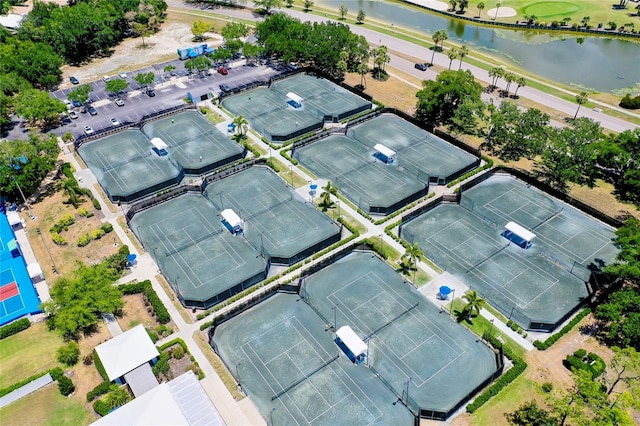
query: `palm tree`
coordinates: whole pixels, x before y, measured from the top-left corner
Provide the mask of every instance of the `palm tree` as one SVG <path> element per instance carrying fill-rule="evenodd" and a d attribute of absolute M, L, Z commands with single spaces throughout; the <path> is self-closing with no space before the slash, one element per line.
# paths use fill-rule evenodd
<path fill-rule="evenodd" d="M 527 19 L 527 24 L 529 25 L 533 25 L 536 21 L 537 20 L 537 16 L 535 15 L 528 15 L 530 16 L 525 16 L 526 21 Z"/>
<path fill-rule="evenodd" d="M 417 271 L 417 263 L 424 255 L 424 254 L 417 243 L 413 243 L 412 245 L 407 248 L 401 259 L 402 262 L 401 267 L 407 266 L 407 265 L 404 263 L 408 261 L 408 270 L 409 269 L 414 271 L 414 283 L 415 281 L 415 275 Z"/>
<path fill-rule="evenodd" d="M 124 387 L 122 387 L 116 384 L 110 385 L 110 391 L 104 398 L 104 402 L 112 408 L 118 407 L 124 405 L 130 398 L 130 396 Z"/>
<path fill-rule="evenodd" d="M 327 181 L 327 184 L 321 188 L 325 191 L 321 195 L 321 201 L 320 205 L 322 206 L 323 211 L 326 211 L 327 209 L 332 207 L 334 203 L 331 199 L 331 195 L 335 195 L 338 191 L 337 187 L 332 185 L 331 181 Z"/>
<path fill-rule="evenodd" d="M 448 32 L 445 30 L 437 30 L 432 36 L 434 43 L 433 51 L 432 56 L 431 65 L 433 65 L 434 58 L 435 52 L 438 48 L 438 44 L 443 42 L 448 39 Z"/>
<path fill-rule="evenodd" d="M 69 198 L 67 202 L 77 208 L 82 201 L 82 199 L 80 195 L 82 192 L 78 185 L 77 180 L 69 178 L 64 178 L 56 183 L 56 190 L 60 190 L 64 191 Z"/>
<path fill-rule="evenodd" d="M 240 115 L 234 119 L 233 123 L 236 127 L 236 131 L 240 136 L 244 136 L 245 135 L 247 130 L 248 122 L 243 116 L 244 115 Z"/>
<path fill-rule="evenodd" d="M 590 20 L 591 19 L 590 16 L 586 16 L 582 18 L 582 21 L 581 21 L 584 27 L 587 27 L 588 23 Z"/>
<path fill-rule="evenodd" d="M 460 3 L 460 6 L 459 13 L 462 14 L 464 13 L 464 9 L 469 6 L 469 0 L 460 0 L 459 5 Z"/>
<path fill-rule="evenodd" d="M 366 89 L 366 81 L 365 77 L 366 75 L 369 71 L 369 67 L 367 63 L 363 62 L 359 64 L 358 63 L 357 71 L 361 76 L 361 86 Z"/>
<path fill-rule="evenodd" d="M 520 87 L 526 86 L 526 79 L 523 77 L 518 77 L 516 80 L 517 87 L 514 93 L 514 97 L 518 96 L 517 95 L 517 92 Z"/>
<path fill-rule="evenodd" d="M 485 8 L 485 4 L 483 2 L 479 2 L 477 6 L 478 10 L 478 16 L 476 17 L 480 18 L 481 17 L 481 13 L 484 8 Z"/>
<path fill-rule="evenodd" d="M 450 71 L 452 64 L 453 60 L 457 59 L 459 55 L 458 52 L 459 51 L 455 48 L 451 48 L 448 53 L 448 55 L 447 55 L 450 61 L 449 68 Z"/>
<path fill-rule="evenodd" d="M 457 4 L 457 0 L 449 0 L 449 4 L 451 5 L 451 9 L 450 9 L 452 12 L 456 12 L 455 11 Z"/>
<path fill-rule="evenodd" d="M 583 91 L 575 97 L 577 104 L 578 102 L 578 107 L 575 114 L 573 119 L 575 120 L 576 119 L 581 106 L 587 102 L 588 100 L 588 96 L 587 92 Z"/>
<path fill-rule="evenodd" d="M 496 8 L 493 20 L 497 20 L 496 19 L 498 15 L 498 12 L 501 5 L 500 1 L 496 2 Z"/>
<path fill-rule="evenodd" d="M 467 302 L 463 309 L 463 311 L 468 319 L 475 312 L 478 316 L 480 312 L 485 303 L 485 299 L 481 298 L 478 294 L 476 290 L 469 290 L 463 295 L 463 299 Z"/>
<path fill-rule="evenodd" d="M 499 67 L 493 67 L 489 72 L 489 76 L 493 78 L 492 83 L 492 87 L 495 88 L 497 87 L 497 80 L 505 75 L 505 72 L 503 68 Z"/>
<path fill-rule="evenodd" d="M 464 45 L 462 45 L 459 50 L 458 54 L 459 54 L 460 63 L 459 66 L 459 70 L 461 69 L 462 61 L 465 56 L 468 55 L 469 51 L 469 49 Z"/>
<path fill-rule="evenodd" d="M 505 89 L 506 91 L 507 96 L 509 95 L 510 87 L 512 83 L 516 80 L 516 77 L 514 73 L 508 72 L 504 77 L 507 84 Z"/>

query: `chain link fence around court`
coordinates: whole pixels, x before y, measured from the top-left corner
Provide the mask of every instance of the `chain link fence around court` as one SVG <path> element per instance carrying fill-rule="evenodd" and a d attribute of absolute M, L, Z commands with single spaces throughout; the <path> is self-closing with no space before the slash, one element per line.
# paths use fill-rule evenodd
<path fill-rule="evenodd" d="M 301 272 L 299 295 L 329 327 L 335 330 L 347 324 L 368 344 L 367 365 L 374 375 L 414 414 L 431 418 L 446 419 L 476 391 L 499 375 L 503 365 L 488 346 L 478 347 L 474 336 L 439 313 L 439 309 L 430 304 L 383 261 L 370 252 L 342 252 L 323 265 Z"/>
<path fill-rule="evenodd" d="M 400 237 L 409 242 L 418 242 L 428 256 L 476 290 L 506 316 L 529 330 L 552 331 L 589 299 L 591 290 L 588 284 L 598 263 L 614 261 L 616 250 L 612 245 L 613 229 L 556 200 L 533 187 L 504 174 L 478 178 L 477 186 L 466 186 L 460 195 L 460 211 L 454 206 L 439 205 L 424 216 L 403 222 L 400 228 Z M 509 221 L 514 221 L 535 232 L 534 246 L 527 250 L 511 245 L 499 246 L 505 224 Z M 459 238 L 451 233 L 461 227 L 466 229 Z M 427 225 L 426 219 L 432 221 L 434 225 Z M 507 276 L 499 271 L 510 271 Z M 514 271 L 520 275 L 511 277 Z M 493 245 L 487 243 L 495 240 Z"/>

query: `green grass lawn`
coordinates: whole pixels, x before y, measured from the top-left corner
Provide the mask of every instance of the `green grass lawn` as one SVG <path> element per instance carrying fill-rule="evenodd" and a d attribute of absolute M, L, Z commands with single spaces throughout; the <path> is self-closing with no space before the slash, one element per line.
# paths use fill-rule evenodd
<path fill-rule="evenodd" d="M 472 425 L 483 426 L 492 426 L 505 423 L 503 413 L 513 412 L 517 407 L 524 402 L 533 399 L 537 392 L 535 383 L 526 377 L 525 374 L 520 374 L 513 382 L 476 411 L 473 415 L 472 420 Z"/>
<path fill-rule="evenodd" d="M 63 396 L 59 393 L 57 385 L 54 383 L 43 388 L 1 409 L 0 410 L 0 420 L 3 426 L 21 425 L 72 425 L 76 426 L 83 425 L 87 425 L 96 420 L 80 401 L 74 398 L 68 398 Z"/>
<path fill-rule="evenodd" d="M 45 323 L 38 323 L 33 325 L 28 329 L 0 341 L 0 388 L 4 388 L 12 384 L 38 373 L 43 372 L 58 365 L 56 358 L 56 350 L 64 344 L 62 340 L 56 333 L 48 331 Z"/>

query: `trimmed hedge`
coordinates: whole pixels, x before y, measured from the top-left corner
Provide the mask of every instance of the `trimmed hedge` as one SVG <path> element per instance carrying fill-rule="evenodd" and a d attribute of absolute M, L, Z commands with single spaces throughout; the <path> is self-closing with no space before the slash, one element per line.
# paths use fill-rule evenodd
<path fill-rule="evenodd" d="M 494 163 L 493 159 L 489 157 L 483 155 L 481 158 L 485 161 L 484 165 L 471 171 L 464 174 L 460 177 L 452 181 L 447 184 L 447 188 L 450 188 L 467 179 L 473 176 L 493 167 Z"/>
<path fill-rule="evenodd" d="M 30 327 L 31 323 L 28 318 L 23 318 L 8 324 L 0 328 L 0 340 L 8 337 L 18 333 Z"/>
<path fill-rule="evenodd" d="M 119 287 L 124 295 L 143 293 L 148 302 L 151 304 L 156 320 L 161 324 L 167 324 L 171 319 L 168 311 L 153 288 L 150 281 L 148 280 L 138 283 L 121 285 Z"/>
<path fill-rule="evenodd" d="M 70 378 L 67 377 L 63 375 L 63 376 L 58 379 L 58 388 L 60 393 L 64 396 L 68 396 L 75 391 L 75 386 Z"/>
<path fill-rule="evenodd" d="M 98 397 L 105 394 L 109 392 L 111 384 L 109 381 L 104 381 L 98 385 L 93 389 L 87 393 L 86 398 L 87 402 L 91 402 L 92 401 Z"/>
<path fill-rule="evenodd" d="M 566 334 L 586 316 L 591 312 L 591 308 L 586 308 L 583 310 L 558 332 L 554 334 L 547 339 L 543 342 L 536 340 L 532 344 L 539 350 L 546 350 Z"/>
<path fill-rule="evenodd" d="M 65 377 L 63 371 L 60 367 L 56 367 L 50 370 L 36 374 L 28 378 L 13 384 L 5 388 L 0 390 L 0 398 L 27 384 L 49 373 L 54 381 L 60 381 L 61 378 Z"/>
<path fill-rule="evenodd" d="M 491 385 L 471 403 L 466 406 L 466 412 L 473 413 L 479 408 L 487 402 L 491 398 L 496 395 L 520 375 L 527 367 L 526 361 L 518 357 L 512 352 L 508 346 L 504 346 L 497 338 L 487 333 L 484 333 L 483 338 L 496 348 L 502 348 L 504 355 L 508 357 L 513 363 L 513 367 L 511 368 Z"/>
<path fill-rule="evenodd" d="M 103 417 L 107 415 L 110 412 L 111 408 L 108 404 L 101 400 L 96 400 L 93 404 L 93 408 L 97 414 L 98 414 Z"/>
<path fill-rule="evenodd" d="M 582 349 L 578 349 L 573 355 L 568 355 L 563 362 L 564 366 L 571 371 L 578 370 L 584 370 L 589 372 L 594 380 L 603 374 L 606 369 L 606 365 L 603 359 L 598 354 L 590 352 L 587 354 L 586 350 Z"/>

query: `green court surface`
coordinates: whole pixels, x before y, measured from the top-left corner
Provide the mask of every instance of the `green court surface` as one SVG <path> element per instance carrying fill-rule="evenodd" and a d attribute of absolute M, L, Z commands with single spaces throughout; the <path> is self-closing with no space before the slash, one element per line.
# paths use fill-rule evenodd
<path fill-rule="evenodd" d="M 199 175 L 242 158 L 244 154 L 243 148 L 231 140 L 195 111 L 188 111 L 145 124 L 141 130 L 125 130 L 82 145 L 78 151 L 92 171 L 111 200 L 131 201 L 161 190 L 180 182 L 185 174 Z M 168 156 L 159 156 L 153 151 L 150 139 L 160 137 L 168 146 Z"/>
<path fill-rule="evenodd" d="M 220 131 L 198 112 L 194 111 L 186 111 L 165 119 L 149 122 L 142 127 L 142 131 L 150 139 L 159 137 L 169 146 L 169 152 L 179 166 L 185 169 L 200 169 L 208 165 L 222 165 L 242 157 L 243 147 L 234 142 L 225 134 Z"/>
<path fill-rule="evenodd" d="M 232 235 L 221 222 L 217 211 L 205 197 L 195 194 L 186 194 L 138 213 L 131 220 L 130 227 L 142 242 L 149 253 L 153 255 L 161 270 L 179 296 L 187 306 L 209 307 L 224 300 L 264 279 L 268 267 L 267 262 L 254 247 L 244 237 Z"/>
<path fill-rule="evenodd" d="M 401 168 L 414 175 L 420 173 L 429 176 L 431 182 L 438 182 L 445 184 L 479 165 L 479 159 L 476 157 L 432 134 L 392 114 L 384 114 L 349 129 L 348 136 L 365 145 L 372 150 L 376 144 L 381 144 L 391 149 L 397 153 L 395 163 Z"/>
<path fill-rule="evenodd" d="M 161 157 L 152 152 L 148 138 L 138 130 L 126 130 L 82 145 L 78 150 L 80 155 L 91 170 L 106 193 L 112 201 L 120 199 L 126 200 L 136 198 L 136 194 L 145 194 L 147 188 L 162 188 L 178 183 L 180 179 L 180 168 L 169 156 Z"/>
<path fill-rule="evenodd" d="M 612 242 L 615 233 L 612 228 L 510 176 L 496 174 L 483 182 L 463 192 L 460 205 L 444 204 L 401 226 L 401 237 L 411 243 L 417 242 L 427 256 L 478 292 L 494 306 L 527 329 L 551 330 L 589 296 L 585 282 L 589 279 L 590 269 L 613 262 L 617 251 Z M 513 221 L 536 234 L 531 248 L 524 249 L 501 236 L 508 221 Z"/>
<path fill-rule="evenodd" d="M 249 122 L 252 128 L 270 140 L 276 142 L 282 142 L 312 131 L 322 129 L 325 120 L 340 120 L 371 108 L 371 103 L 324 79 L 304 74 L 298 75 L 274 82 L 270 87 L 261 87 L 223 98 L 222 105 L 236 116 L 243 115 Z M 287 95 L 290 91 L 304 99 L 301 108 L 295 108 L 287 103 Z"/>
<path fill-rule="evenodd" d="M 428 187 L 428 177 L 424 176 L 420 179 L 394 165 L 388 165 L 378 160 L 373 156 L 374 151 L 350 138 L 343 136 L 330 136 L 322 140 L 295 150 L 294 158 L 318 176 L 331 181 L 348 198 L 366 212 L 387 214 L 398 208 L 402 207 L 402 201 L 408 199 L 407 203 L 426 194 Z"/>
<path fill-rule="evenodd" d="M 212 183 L 207 187 L 204 194 L 218 211 L 232 208 L 244 222 L 244 235 L 254 246 L 268 254 L 273 263 L 292 264 L 340 239 L 340 229 L 336 223 L 312 205 L 303 200 L 278 176 L 265 167 L 254 167 Z"/>
<path fill-rule="evenodd" d="M 469 332 L 439 311 L 385 263 L 370 253 L 354 252 L 305 279 L 301 295 L 278 294 L 216 327 L 212 342 L 215 349 L 266 418 L 273 416 L 273 424 L 329 424 L 342 425 L 365 424 L 412 424 L 414 413 L 423 408 L 447 414 L 476 388 L 492 376 L 497 370 L 495 354 Z M 362 338 L 368 341 L 369 362 L 355 366 L 334 342 L 334 320 L 338 328 L 347 324 Z"/>

